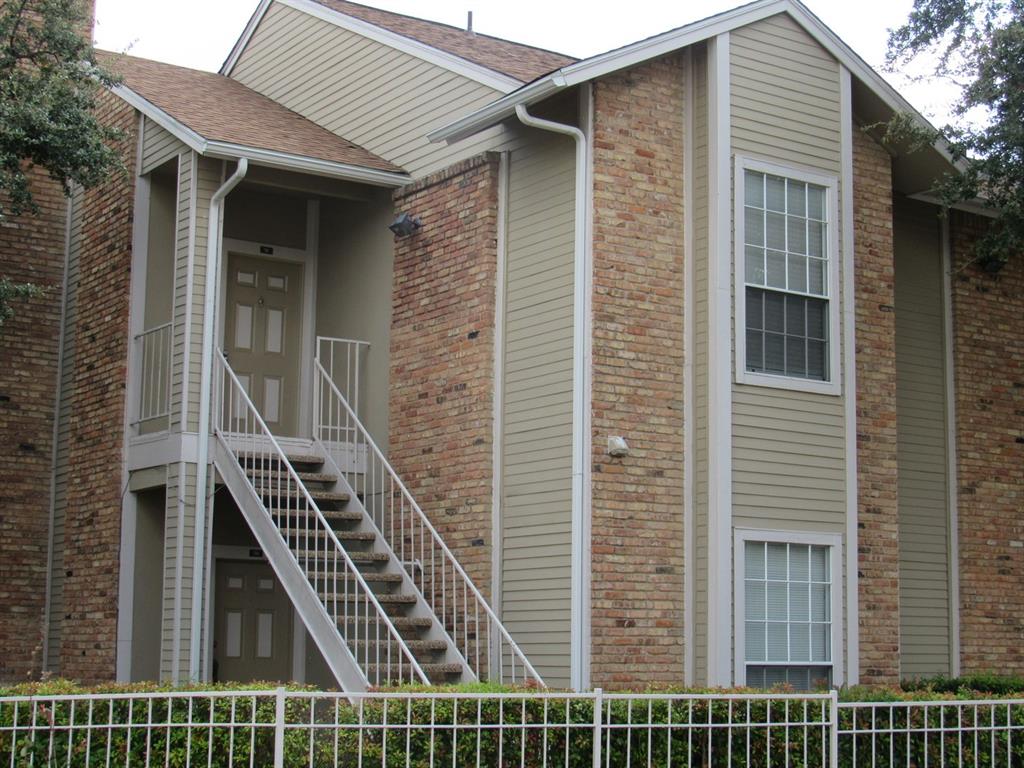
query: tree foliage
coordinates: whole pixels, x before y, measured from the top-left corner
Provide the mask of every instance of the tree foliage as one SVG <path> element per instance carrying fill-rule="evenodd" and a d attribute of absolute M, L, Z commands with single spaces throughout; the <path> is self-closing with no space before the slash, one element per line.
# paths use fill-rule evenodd
<path fill-rule="evenodd" d="M 31 215 L 38 211 L 31 191 L 31 167 L 42 168 L 68 192 L 72 183 L 93 187 L 122 165 L 113 143 L 120 135 L 99 121 L 94 111 L 100 92 L 116 82 L 114 77 L 98 65 L 88 37 L 89 16 L 82 0 L 0 0 L 0 220 L 13 214 Z M 12 283 L 0 276 L 0 327 L 11 315 L 9 299 L 37 295 L 38 288 Z"/>
<path fill-rule="evenodd" d="M 917 0 L 905 24 L 890 31 L 887 63 L 892 69 L 923 56 L 935 56 L 936 75 L 950 77 L 963 87 L 953 110 L 954 123 L 941 131 L 955 160 L 960 164 L 963 172 L 947 174 L 936 189 L 946 206 L 981 198 L 999 214 L 976 246 L 976 260 L 995 272 L 1011 258 L 1019 258 L 1024 250 L 1024 0 Z M 913 132 L 906 118 L 890 123 L 889 133 L 906 137 Z M 938 138 L 917 130 L 917 140 Z"/>

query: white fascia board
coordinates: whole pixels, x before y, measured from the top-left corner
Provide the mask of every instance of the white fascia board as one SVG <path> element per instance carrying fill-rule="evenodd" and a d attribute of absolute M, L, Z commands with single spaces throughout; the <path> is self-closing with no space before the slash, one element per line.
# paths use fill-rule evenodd
<path fill-rule="evenodd" d="M 259 165 L 279 168 L 379 186 L 393 188 L 404 186 L 412 180 L 407 174 L 369 168 L 254 147 L 218 141 L 208 141 L 204 155 L 209 157 L 228 160 L 245 158 Z"/>
<path fill-rule="evenodd" d="M 407 174 L 380 170 L 226 142 L 208 140 L 124 85 L 114 86 L 114 93 L 201 155 L 218 159 L 235 160 L 245 158 L 256 164 L 379 186 L 392 188 L 404 186 L 412 180 Z"/>
<path fill-rule="evenodd" d="M 262 0 L 253 14 L 219 71 L 221 75 L 229 76 L 241 55 L 247 46 L 251 38 L 268 9 L 273 0 Z"/>
<path fill-rule="evenodd" d="M 798 0 L 762 0 L 579 62 L 560 69 L 459 120 L 428 134 L 428 140 L 452 143 L 488 127 L 512 115 L 518 103 L 532 104 L 560 89 L 573 86 L 643 62 L 783 12 L 787 13 L 832 55 L 856 77 L 867 85 L 894 111 L 910 113 L 922 126 L 934 129 L 931 123 L 861 58 Z M 953 166 L 962 169 L 962 163 L 955 162 L 944 139 L 939 139 L 933 147 Z"/>
<path fill-rule="evenodd" d="M 524 85 L 521 81 L 463 58 L 402 35 L 331 9 L 313 0 L 277 0 L 280 4 L 290 7 L 327 22 L 441 67 L 504 94 L 510 93 Z"/>
<path fill-rule="evenodd" d="M 191 149 L 201 154 L 205 153 L 207 142 L 201 135 L 186 126 L 155 105 L 126 86 L 118 85 L 111 88 L 112 92 L 176 137 Z"/>

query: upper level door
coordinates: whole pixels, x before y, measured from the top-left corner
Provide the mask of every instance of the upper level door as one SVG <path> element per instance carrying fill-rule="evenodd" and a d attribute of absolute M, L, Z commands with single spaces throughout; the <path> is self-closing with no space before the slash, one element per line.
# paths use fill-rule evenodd
<path fill-rule="evenodd" d="M 292 262 L 231 253 L 228 259 L 224 347 L 230 364 L 270 430 L 279 436 L 298 436 L 302 349 L 303 265 Z"/>

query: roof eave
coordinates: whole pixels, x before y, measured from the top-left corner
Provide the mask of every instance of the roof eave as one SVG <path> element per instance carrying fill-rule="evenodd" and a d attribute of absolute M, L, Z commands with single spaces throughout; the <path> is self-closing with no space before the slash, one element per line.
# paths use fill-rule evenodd
<path fill-rule="evenodd" d="M 179 121 L 168 113 L 126 86 L 117 84 L 111 91 L 166 130 L 195 152 L 213 158 L 235 160 L 245 158 L 256 164 L 389 188 L 397 188 L 409 183 L 411 179 L 406 173 L 372 168 L 222 141 L 208 139 Z"/>

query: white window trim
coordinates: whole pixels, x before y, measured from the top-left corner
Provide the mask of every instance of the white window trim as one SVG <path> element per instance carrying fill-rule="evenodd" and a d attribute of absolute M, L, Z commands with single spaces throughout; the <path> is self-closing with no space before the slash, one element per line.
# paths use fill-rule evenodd
<path fill-rule="evenodd" d="M 735 383 L 838 396 L 842 394 L 841 375 L 840 272 L 843 263 L 839 245 L 838 178 L 796 166 L 782 165 L 736 154 L 734 176 L 734 288 L 733 293 L 734 317 Z M 747 170 L 779 176 L 824 187 L 826 191 L 826 205 L 828 232 L 828 282 L 829 354 L 829 381 L 824 381 L 774 374 L 751 372 L 746 370 L 746 307 L 745 254 L 744 175 Z"/>
<path fill-rule="evenodd" d="M 844 628 L 842 536 L 838 534 L 735 528 L 734 533 L 734 681 L 737 686 L 746 686 L 745 631 L 745 576 L 743 555 L 746 541 L 827 546 L 831 549 L 829 561 L 831 585 L 831 629 L 832 687 L 837 688 L 845 684 L 843 643 Z"/>

